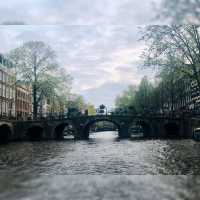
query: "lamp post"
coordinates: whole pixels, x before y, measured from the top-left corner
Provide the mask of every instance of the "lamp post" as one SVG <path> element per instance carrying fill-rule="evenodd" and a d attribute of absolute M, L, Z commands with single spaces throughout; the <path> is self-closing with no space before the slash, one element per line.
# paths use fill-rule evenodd
<path fill-rule="evenodd" d="M 106 116 L 108 111 L 106 106 L 102 104 L 102 105 L 99 106 L 100 110 L 99 108 L 100 112 L 102 110 L 106 110 Z"/>

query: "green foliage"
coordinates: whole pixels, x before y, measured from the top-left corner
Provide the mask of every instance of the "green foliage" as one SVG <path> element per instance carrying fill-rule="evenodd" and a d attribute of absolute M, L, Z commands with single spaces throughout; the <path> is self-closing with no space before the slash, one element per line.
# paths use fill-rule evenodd
<path fill-rule="evenodd" d="M 116 107 L 119 108 L 126 107 L 128 108 L 130 106 L 134 106 L 135 102 L 133 101 L 135 101 L 135 97 L 136 89 L 134 86 L 129 86 L 127 90 L 123 92 L 123 94 L 117 97 L 115 103 Z"/>
<path fill-rule="evenodd" d="M 87 106 L 82 96 L 80 95 L 74 94 L 70 94 L 69 98 L 67 102 L 66 106 L 68 109 L 68 116 L 71 117 L 75 116 L 79 116 L 83 114 L 84 114 L 84 113 L 87 108 Z"/>
<path fill-rule="evenodd" d="M 152 112 L 157 113 L 173 112 L 178 104 L 178 109 L 186 109 L 181 107 L 187 100 L 188 95 L 187 86 L 192 82 L 196 83 L 198 89 L 200 92 L 200 42 L 199 27 L 194 25 L 166 25 L 162 26 L 156 25 L 145 26 L 143 30 L 141 40 L 145 42 L 146 46 L 142 56 L 143 62 L 144 63 L 143 67 L 157 70 L 158 83 L 153 87 L 151 83 L 144 77 L 137 90 L 131 91 L 130 89 L 117 99 L 116 102 L 117 109 L 126 108 L 130 105 L 133 105 L 138 113 L 148 113 Z"/>
<path fill-rule="evenodd" d="M 9 55 L 9 59 L 11 60 L 14 65 L 13 71 L 15 72 L 16 76 L 16 82 L 20 81 L 27 85 L 31 86 L 33 90 L 33 108 L 34 116 L 37 116 L 38 107 L 40 102 L 43 98 L 57 99 L 61 103 L 65 103 L 71 87 L 71 78 L 58 64 L 56 60 L 56 56 L 54 51 L 49 46 L 44 43 L 40 41 L 31 41 L 23 44 L 22 46 L 11 51 Z"/>
<path fill-rule="evenodd" d="M 80 111 L 86 110 L 84 109 L 88 106 L 85 104 L 85 102 L 82 96 L 80 95 L 75 94 L 71 94 L 70 97 L 70 98 L 67 102 L 67 107 L 70 108 L 75 108 Z"/>
<path fill-rule="evenodd" d="M 152 84 L 148 81 L 147 77 L 144 77 L 141 81 L 141 82 L 135 96 L 135 100 L 136 108 L 138 112 L 143 113 L 147 111 L 151 111 L 150 110 L 152 106 L 151 104 L 153 88 Z"/>
<path fill-rule="evenodd" d="M 88 115 L 92 115 L 90 116 L 95 115 L 96 115 L 96 110 L 93 104 L 88 103 L 86 107 L 87 111 L 88 111 Z"/>
<path fill-rule="evenodd" d="M 197 88 L 200 92 L 200 42 L 199 27 L 195 25 L 168 25 L 162 26 L 154 25 L 146 26 L 143 30 L 141 39 L 146 42 L 146 48 L 144 51 L 142 56 L 144 64 L 144 67 L 157 69 L 159 80 L 160 78 L 160 83 L 157 88 L 158 97 L 159 101 L 157 102 L 163 113 L 166 109 L 169 110 L 174 111 L 176 103 L 179 101 L 185 102 L 186 101 L 185 97 L 186 89 L 185 85 L 187 85 L 191 82 L 195 82 L 197 84 Z"/>
<path fill-rule="evenodd" d="M 200 22 L 200 11 L 199 13 L 200 5 L 200 0 L 162 0 L 161 3 L 158 14 L 161 18 L 166 20 L 166 18 L 170 20 L 173 24 L 189 24 L 187 23 L 194 24 L 199 24 Z"/>
<path fill-rule="evenodd" d="M 116 107 L 115 112 L 119 114 L 130 114 L 143 113 L 147 111 L 152 109 L 153 89 L 153 88 L 152 84 L 148 81 L 147 77 L 144 77 L 141 82 L 138 88 L 137 88 L 134 86 L 129 86 L 129 88 L 125 91 L 124 91 L 122 95 L 117 97 L 115 103 Z"/>
<path fill-rule="evenodd" d="M 149 68 L 156 67 L 161 71 L 172 71 L 180 76 L 184 76 L 190 79 L 197 82 L 200 91 L 200 39 L 199 30 L 197 26 L 193 25 L 178 25 L 164 26 L 160 26 L 154 25 L 156 26 L 148 26 L 144 29 L 142 38 L 141 39 L 146 42 L 147 47 L 143 54 L 144 67 L 151 67 Z"/>

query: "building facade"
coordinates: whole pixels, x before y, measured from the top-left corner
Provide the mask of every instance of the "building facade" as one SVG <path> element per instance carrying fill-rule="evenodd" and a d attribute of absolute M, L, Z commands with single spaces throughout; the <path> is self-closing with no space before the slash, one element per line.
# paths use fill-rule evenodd
<path fill-rule="evenodd" d="M 13 77 L 14 77 L 9 71 L 7 68 L 8 68 L 8 65 L 10 65 L 9 61 L 6 59 L 0 54 L 0 117 L 15 117 L 15 86 Z"/>
<path fill-rule="evenodd" d="M 181 78 L 183 79 L 179 79 L 175 84 L 175 92 L 174 90 L 175 95 L 174 102 L 175 100 L 174 109 L 179 111 L 181 111 L 179 110 L 186 111 L 193 110 L 194 106 L 194 101 L 192 97 L 192 94 L 193 90 L 191 80 L 190 80 L 186 78 Z"/>
<path fill-rule="evenodd" d="M 31 118 L 32 114 L 32 91 L 30 87 L 26 86 L 19 84 L 21 85 L 16 85 L 16 105 L 15 103 L 16 111 L 16 117 L 19 119 L 26 119 Z"/>
<path fill-rule="evenodd" d="M 197 82 L 195 80 L 191 81 L 191 80 L 187 78 L 184 78 L 177 80 L 174 86 L 174 89 L 173 94 L 174 92 L 173 99 L 173 106 L 171 106 L 172 102 L 171 100 L 168 100 L 168 108 L 173 108 L 174 111 L 189 111 L 200 112 L 200 92 L 198 88 Z"/>
<path fill-rule="evenodd" d="M 59 115 L 65 114 L 64 113 L 66 109 L 65 110 L 65 105 L 61 102 L 55 97 L 51 97 L 51 98 L 44 97 L 40 102 L 38 106 L 38 112 L 39 116 L 41 116 L 46 117 L 56 115 L 54 116 Z"/>
<path fill-rule="evenodd" d="M 191 86 L 191 92 L 192 104 L 192 108 L 195 110 L 200 111 L 200 92 L 198 88 L 197 81 L 192 81 Z"/>
<path fill-rule="evenodd" d="M 22 86 L 22 84 L 16 84 L 16 78 L 14 74 L 9 69 L 12 67 L 12 63 L 1 54 L 0 55 L 0 117 L 18 118 L 27 119 L 32 113 L 32 92 L 30 88 L 28 87 Z"/>

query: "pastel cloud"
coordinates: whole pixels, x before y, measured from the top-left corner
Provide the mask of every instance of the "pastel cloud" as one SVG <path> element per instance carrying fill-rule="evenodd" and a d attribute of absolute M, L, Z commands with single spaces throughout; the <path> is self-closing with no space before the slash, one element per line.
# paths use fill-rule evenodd
<path fill-rule="evenodd" d="M 139 70 L 140 62 L 140 54 L 143 47 L 142 43 L 138 42 L 140 36 L 138 32 L 138 25 L 151 23 L 154 12 L 150 0 L 94 0 L 56 0 L 9 0 L 0 2 L 0 23 L 7 21 L 13 22 L 18 21 L 24 22 L 30 25 L 4 25 L 0 26 L 0 37 L 1 39 L 0 52 L 5 53 L 27 41 L 32 40 L 41 40 L 49 44 L 56 51 L 60 64 L 65 67 L 70 74 L 74 77 L 74 91 L 85 95 L 86 100 L 94 102 L 103 101 L 112 106 L 115 97 L 129 84 L 137 85 L 143 76 L 147 75 L 151 76 L 152 72 L 148 72 Z M 159 0 L 153 1 L 159 2 Z"/>
<path fill-rule="evenodd" d="M 9 0 L 0 2 L 0 19 L 4 21 L 24 21 L 29 24 L 53 24 L 78 25 L 111 24 L 117 25 L 132 24 L 143 24 L 150 23 L 154 19 L 155 13 L 152 3 L 153 1 L 157 4 L 161 1 L 159 0 L 105 0 L 72 0 L 31 0 Z"/>

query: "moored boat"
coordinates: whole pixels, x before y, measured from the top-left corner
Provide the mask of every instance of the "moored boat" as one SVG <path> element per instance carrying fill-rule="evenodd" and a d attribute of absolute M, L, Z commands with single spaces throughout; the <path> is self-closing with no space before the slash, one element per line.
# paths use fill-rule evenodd
<path fill-rule="evenodd" d="M 193 139 L 197 141 L 200 141 L 200 128 L 196 128 L 195 130 L 194 128 L 193 135 Z"/>

